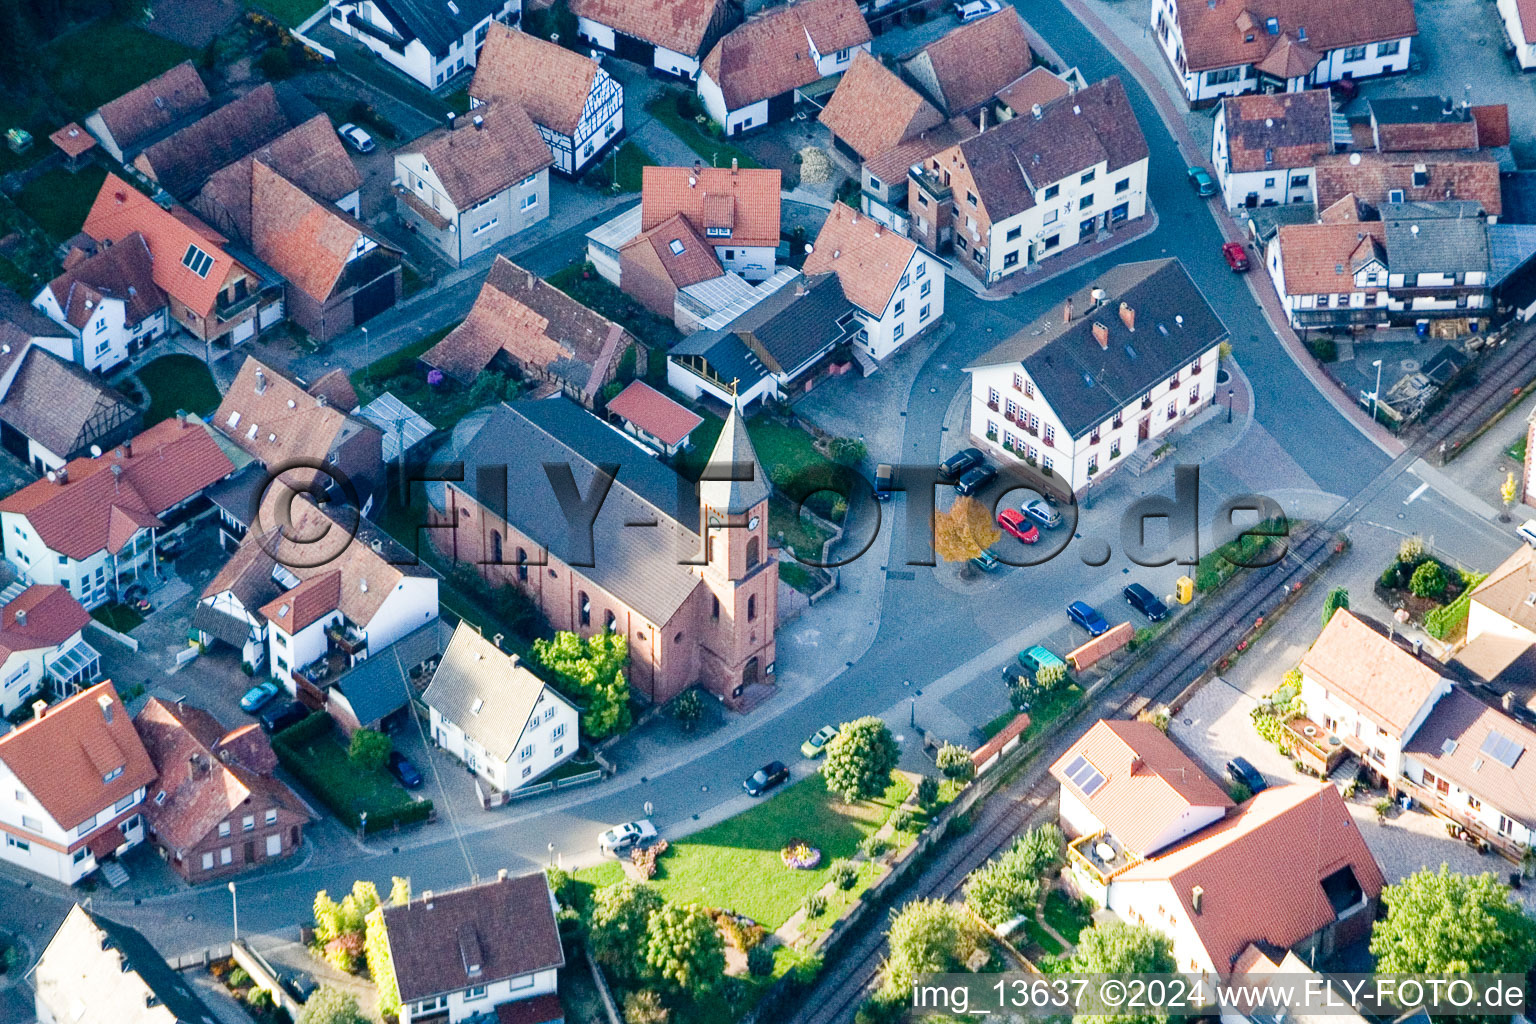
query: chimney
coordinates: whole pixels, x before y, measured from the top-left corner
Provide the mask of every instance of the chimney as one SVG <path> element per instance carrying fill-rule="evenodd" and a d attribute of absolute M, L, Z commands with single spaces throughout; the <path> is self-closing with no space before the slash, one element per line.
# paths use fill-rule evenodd
<path fill-rule="evenodd" d="M 1068 324 L 1072 321 L 1073 311 L 1073 299 L 1069 296 L 1065 301 L 1063 309 L 1063 323 Z"/>
<path fill-rule="evenodd" d="M 98 697 L 97 702 L 100 708 L 105 722 L 109 724 L 113 722 L 113 702 L 111 697 L 104 694 Z"/>
<path fill-rule="evenodd" d="M 255 393 L 259 395 L 264 394 L 267 384 L 264 370 L 258 368 L 255 372 Z"/>
<path fill-rule="evenodd" d="M 1415 638 L 1412 640 L 1413 652 L 1415 658 L 1422 658 L 1423 644 L 1423 640 L 1420 638 Z"/>
<path fill-rule="evenodd" d="M 1455 110 L 1454 101 L 1449 97 L 1445 97 L 1444 104 L 1442 112 L 1444 116 L 1449 116 L 1453 114 Z"/>
<path fill-rule="evenodd" d="M 1122 321 L 1129 331 L 1135 332 L 1135 310 L 1126 303 L 1122 301 L 1119 306 L 1119 314 Z"/>
<path fill-rule="evenodd" d="M 125 441 L 123 445 L 123 455 L 124 459 L 131 459 L 133 455 L 132 444 L 131 439 Z"/>
<path fill-rule="evenodd" d="M 189 755 L 187 765 L 187 776 L 188 782 L 196 782 L 200 776 L 200 768 L 198 755 L 196 753 Z"/>
<path fill-rule="evenodd" d="M 1043 114 L 1042 108 L 1039 103 L 1033 103 L 1031 109 L 1031 113 L 1034 118 L 1038 120 L 1042 118 Z"/>
<path fill-rule="evenodd" d="M 431 889 L 423 891 L 422 895 L 422 899 L 425 909 L 429 910 L 433 909 L 433 898 L 434 894 Z"/>
<path fill-rule="evenodd" d="M 979 131 L 984 132 L 987 126 L 987 107 L 983 106 L 979 112 Z"/>
<path fill-rule="evenodd" d="M 1137 775 L 1144 771 L 1145 767 L 1145 762 L 1140 756 L 1136 756 L 1131 759 L 1130 766 L 1130 774 Z"/>
<path fill-rule="evenodd" d="M 48 706 L 46 700 L 37 700 L 32 703 L 33 714 L 36 719 L 42 719 L 45 715 Z"/>
<path fill-rule="evenodd" d="M 1190 897 L 1191 907 L 1194 913 L 1198 915 L 1202 913 L 1204 892 L 1203 887 L 1197 885 L 1192 887 Z"/>
<path fill-rule="evenodd" d="M 15 623 L 19 626 L 25 626 L 27 621 L 27 613 L 25 609 L 18 609 L 15 614 Z"/>
<path fill-rule="evenodd" d="M 1093 336 L 1103 350 L 1107 350 L 1109 336 L 1107 327 L 1103 324 L 1095 321 L 1092 326 L 1092 332 Z"/>
<path fill-rule="evenodd" d="M 454 130 L 457 114 L 451 110 L 447 114 L 447 127 L 449 131 Z"/>
<path fill-rule="evenodd" d="M 1515 693 L 1512 691 L 1507 691 L 1503 696 L 1501 700 L 1501 707 L 1506 714 L 1512 714 L 1514 710 L 1515 700 Z"/>
<path fill-rule="evenodd" d="M 509 876 L 509 872 L 507 868 L 498 869 L 497 878 L 498 881 L 506 881 Z"/>
<path fill-rule="evenodd" d="M 473 121 L 474 126 L 477 131 L 483 131 L 484 127 L 484 121 L 483 116 L 477 114 L 474 116 Z"/>
<path fill-rule="evenodd" d="M 328 406 L 328 398 L 323 394 L 316 396 L 316 405 L 320 408 L 324 408 Z"/>
<path fill-rule="evenodd" d="M 68 483 L 68 474 L 67 465 L 61 465 L 56 472 L 57 481 L 60 485 L 64 485 Z"/>
<path fill-rule="evenodd" d="M 738 158 L 734 157 L 733 156 L 731 164 L 731 170 L 732 176 L 736 176 L 738 172 Z"/>

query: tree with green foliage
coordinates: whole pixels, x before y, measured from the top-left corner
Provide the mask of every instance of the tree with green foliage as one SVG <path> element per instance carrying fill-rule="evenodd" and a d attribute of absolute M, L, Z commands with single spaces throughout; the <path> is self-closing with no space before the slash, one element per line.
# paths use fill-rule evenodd
<path fill-rule="evenodd" d="M 315 939 L 318 944 L 323 944 L 332 940 L 342 933 L 340 906 L 329 897 L 327 889 L 316 892 L 313 903 L 313 913 L 315 924 Z"/>
<path fill-rule="evenodd" d="M 969 875 L 964 886 L 965 903 L 980 917 L 995 928 L 1018 916 L 1032 914 L 1040 898 L 1039 882 L 1004 859 L 986 863 Z"/>
<path fill-rule="evenodd" d="M 1338 609 L 1349 609 L 1349 593 L 1346 587 L 1334 587 L 1326 596 L 1322 614 L 1322 622 L 1325 627 Z"/>
<path fill-rule="evenodd" d="M 725 965 L 724 944 L 707 910 L 697 903 L 682 905 L 666 903 L 650 913 L 647 928 L 645 962 L 652 976 L 691 996 L 697 996 L 714 990 L 724 977 Z"/>
<path fill-rule="evenodd" d="M 385 735 L 374 730 L 364 728 L 353 732 L 349 746 L 349 759 L 356 766 L 365 771 L 378 771 L 384 767 L 392 747 L 390 739 Z"/>
<path fill-rule="evenodd" d="M 322 986 L 313 992 L 304 1005 L 296 1024 L 367 1024 L 367 1020 L 362 1013 L 355 997 L 351 994 L 329 986 Z"/>
<path fill-rule="evenodd" d="M 628 701 L 629 693 L 625 671 L 629 660 L 626 637 L 615 632 L 603 630 L 585 639 L 574 633 L 559 631 L 552 640 L 540 638 L 533 641 L 533 654 L 538 663 L 553 675 L 557 688 L 585 705 L 582 720 L 583 731 L 594 741 L 626 731 L 633 724 Z"/>
<path fill-rule="evenodd" d="M 828 452 L 833 461 L 845 466 L 855 466 L 862 462 L 867 456 L 867 447 L 864 441 L 854 438 L 837 437 L 830 439 L 827 443 Z"/>
<path fill-rule="evenodd" d="M 1033 877 L 1043 878 L 1054 874 L 1065 862 L 1066 839 L 1061 829 L 1052 821 L 1037 826 L 1016 840 L 1009 854 L 1018 857 Z"/>
<path fill-rule="evenodd" d="M 505 386 L 504 374 L 488 369 L 478 372 L 471 385 L 468 398 L 472 408 L 477 408 L 500 400 Z"/>
<path fill-rule="evenodd" d="M 1437 872 L 1423 869 L 1382 891 L 1386 916 L 1375 921 L 1370 946 L 1379 971 L 1385 973 L 1525 973 L 1536 960 L 1536 923 L 1492 872 L 1474 876 L 1450 872 L 1443 863 Z"/>
<path fill-rule="evenodd" d="M 383 918 L 385 908 L 381 906 L 373 909 L 366 917 L 364 944 L 364 951 L 369 974 L 377 989 L 377 1008 L 380 1015 L 387 1017 L 399 1017 L 401 1009 L 401 999 Z"/>
<path fill-rule="evenodd" d="M 392 876 L 389 901 L 391 906 L 404 906 L 408 904 L 412 897 L 411 883 L 408 877 Z"/>
<path fill-rule="evenodd" d="M 644 960 L 650 915 L 662 906 L 663 900 L 655 890 L 643 883 L 625 882 L 597 889 L 588 908 L 586 926 L 588 946 L 595 958 L 624 980 L 634 981 L 644 976 Z"/>
<path fill-rule="evenodd" d="M 925 774 L 920 780 L 917 789 L 917 801 L 924 808 L 930 807 L 937 801 L 939 793 L 939 785 L 938 780 Z"/>
<path fill-rule="evenodd" d="M 1449 581 L 1443 566 L 1435 559 L 1427 559 L 1414 570 L 1409 580 L 1409 590 L 1413 595 L 1424 598 L 1439 598 L 1445 591 Z"/>
<path fill-rule="evenodd" d="M 961 782 L 967 782 L 975 776 L 975 767 L 970 751 L 961 745 L 945 742 L 941 747 L 936 757 L 936 765 L 946 777 Z"/>
<path fill-rule="evenodd" d="M 894 738 L 885 723 L 877 717 L 866 716 L 842 725 L 838 734 L 828 746 L 821 772 L 828 790 L 840 796 L 846 804 L 872 798 L 883 793 L 889 784 L 891 773 L 896 766 L 899 754 Z"/>
<path fill-rule="evenodd" d="M 703 716 L 704 706 L 697 689 L 690 687 L 677 697 L 673 702 L 672 711 L 673 716 L 684 729 L 691 732 Z"/>
<path fill-rule="evenodd" d="M 887 936 L 890 952 L 884 968 L 882 986 L 885 991 L 906 992 L 919 974 L 960 971 L 976 950 L 983 948 L 980 928 L 963 908 L 938 900 L 919 900 L 907 904 L 893 916 Z"/>
<path fill-rule="evenodd" d="M 1080 933 L 1077 948 L 1069 963 L 1072 972 L 1113 974 L 1136 973 L 1171 973 L 1175 967 L 1171 940 L 1165 935 L 1146 926 L 1116 921 L 1096 924 Z M 1133 1014 L 1116 1014 L 1082 1018 L 1097 1024 L 1149 1024 L 1167 1019 L 1164 1015 Z"/>

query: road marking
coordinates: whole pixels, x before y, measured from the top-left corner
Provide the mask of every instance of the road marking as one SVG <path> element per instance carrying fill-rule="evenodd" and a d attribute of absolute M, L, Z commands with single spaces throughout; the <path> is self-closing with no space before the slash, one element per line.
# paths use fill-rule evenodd
<path fill-rule="evenodd" d="M 1430 486 L 1428 482 L 1423 482 L 1413 491 L 1403 503 L 1405 505 L 1409 505 L 1422 495 Z"/>

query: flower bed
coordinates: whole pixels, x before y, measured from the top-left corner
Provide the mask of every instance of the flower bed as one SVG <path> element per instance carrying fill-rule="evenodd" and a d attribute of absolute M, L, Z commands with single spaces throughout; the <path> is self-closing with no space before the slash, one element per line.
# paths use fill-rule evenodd
<path fill-rule="evenodd" d="M 781 851 L 781 858 L 787 867 L 797 870 L 813 870 L 820 864 L 822 857 L 821 851 L 811 846 L 803 840 L 793 838 Z"/>

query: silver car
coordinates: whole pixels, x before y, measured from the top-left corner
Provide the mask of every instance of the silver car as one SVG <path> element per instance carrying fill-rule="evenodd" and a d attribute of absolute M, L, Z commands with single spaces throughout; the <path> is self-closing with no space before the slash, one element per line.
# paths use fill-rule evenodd
<path fill-rule="evenodd" d="M 353 148 L 360 153 L 367 153 L 373 151 L 375 147 L 375 143 L 370 134 L 358 126 L 352 123 L 345 123 L 337 128 L 338 135 Z"/>

